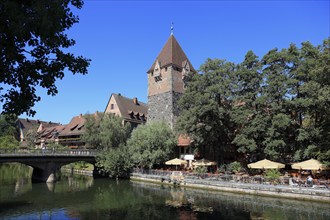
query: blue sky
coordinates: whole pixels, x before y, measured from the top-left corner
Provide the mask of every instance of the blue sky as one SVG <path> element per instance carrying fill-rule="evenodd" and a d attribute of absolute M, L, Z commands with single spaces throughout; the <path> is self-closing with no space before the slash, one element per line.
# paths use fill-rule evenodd
<path fill-rule="evenodd" d="M 88 75 L 74 75 L 67 73 L 65 77 L 57 82 L 59 92 L 57 96 L 47 96 L 44 90 L 38 88 L 38 93 L 42 99 L 34 108 L 37 112 L 34 118 L 46 121 L 59 122 L 63 124 L 69 123 L 73 116 L 98 111 L 104 111 L 111 93 L 119 93 L 130 98 L 137 97 L 142 101 L 147 102 L 147 72 L 170 35 L 171 22 L 174 22 L 174 34 L 183 49 L 193 65 L 197 69 L 204 63 L 207 58 L 217 58 L 240 63 L 248 50 L 253 50 L 260 58 L 273 48 L 287 48 L 292 42 L 299 46 L 302 42 L 309 41 L 315 45 L 321 44 L 325 38 L 330 37 L 329 10 L 329 1 L 163 1 L 123 1 L 87 0 L 82 10 L 73 10 L 80 18 L 80 22 L 67 32 L 70 37 L 76 40 L 76 45 L 69 50 L 74 53 L 92 59 Z"/>

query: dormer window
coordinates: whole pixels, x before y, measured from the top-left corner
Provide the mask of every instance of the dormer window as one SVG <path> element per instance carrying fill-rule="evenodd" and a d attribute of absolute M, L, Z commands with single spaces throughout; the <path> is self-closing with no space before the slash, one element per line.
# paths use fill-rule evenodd
<path fill-rule="evenodd" d="M 156 61 L 155 67 L 153 72 L 153 76 L 156 82 L 160 81 L 161 79 L 161 73 L 160 62 L 158 61 Z"/>
<path fill-rule="evenodd" d="M 190 71 L 190 67 L 188 62 L 186 61 L 182 71 L 182 78 L 186 77 Z"/>
<path fill-rule="evenodd" d="M 134 113 L 135 119 L 140 120 L 140 116 L 138 112 L 136 112 Z"/>
<path fill-rule="evenodd" d="M 134 119 L 134 115 L 133 111 L 129 111 L 129 115 L 131 119 Z"/>
<path fill-rule="evenodd" d="M 69 129 L 71 130 L 72 131 L 77 128 L 79 124 L 77 124 Z"/>

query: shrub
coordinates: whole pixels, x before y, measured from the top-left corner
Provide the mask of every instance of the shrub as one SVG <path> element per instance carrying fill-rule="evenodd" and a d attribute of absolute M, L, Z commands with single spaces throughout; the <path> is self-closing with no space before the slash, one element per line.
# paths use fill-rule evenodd
<path fill-rule="evenodd" d="M 235 173 L 237 173 L 241 171 L 242 169 L 242 167 L 240 163 L 236 161 L 235 161 L 231 163 L 227 166 L 229 171 Z"/>
<path fill-rule="evenodd" d="M 207 167 L 205 166 L 197 166 L 195 169 L 195 173 L 200 176 L 201 176 L 207 173 Z"/>
<path fill-rule="evenodd" d="M 227 168 L 225 164 L 221 164 L 218 168 L 218 172 L 222 173 L 226 172 L 226 168 Z"/>
<path fill-rule="evenodd" d="M 267 179 L 273 183 L 275 183 L 281 175 L 281 174 L 278 169 L 269 169 L 265 171 L 265 175 L 266 179 Z"/>

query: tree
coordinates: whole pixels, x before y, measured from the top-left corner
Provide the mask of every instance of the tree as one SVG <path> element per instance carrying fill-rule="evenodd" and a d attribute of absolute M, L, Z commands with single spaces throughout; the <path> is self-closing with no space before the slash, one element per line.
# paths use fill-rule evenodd
<path fill-rule="evenodd" d="M 120 146 L 122 147 L 111 149 L 110 149 L 102 154 L 98 157 L 97 158 L 97 162 L 96 166 L 100 168 L 100 171 L 107 174 L 111 178 L 128 178 L 132 167 L 131 159 L 128 150 L 129 149 L 125 146 Z"/>
<path fill-rule="evenodd" d="M 35 0 L 28 0 L 24 1 L 16 0 L 2 0 L 0 4 L 0 84 L 0 99 L 4 112 L 19 115 L 25 112 L 32 116 L 36 113 L 33 109 L 34 104 L 42 99 L 36 93 L 36 88 L 39 86 L 47 90 L 48 95 L 56 95 L 58 92 L 55 81 L 64 77 L 66 69 L 74 74 L 78 73 L 87 74 L 87 70 L 90 60 L 80 56 L 74 56 L 72 53 L 66 52 L 68 48 L 74 45 L 75 41 L 67 36 L 66 31 L 79 21 L 78 17 L 73 14 L 70 8 L 73 6 L 79 9 L 83 6 L 83 0 L 45 0 L 41 1 Z"/>
<path fill-rule="evenodd" d="M 82 136 L 82 141 L 85 142 L 85 146 L 90 148 L 94 148 L 101 149 L 102 147 L 102 145 L 100 135 L 100 122 L 103 117 L 104 114 L 102 113 L 96 113 L 95 115 L 91 114 L 88 114 L 84 116 L 85 120 L 84 127 L 85 130 Z"/>
<path fill-rule="evenodd" d="M 293 43 L 286 49 L 279 50 L 275 48 L 271 50 L 259 61 L 257 56 L 251 51 L 247 53 L 243 62 L 236 65 L 232 63 L 216 59 L 208 59 L 200 68 L 202 74 L 193 74 L 188 77 L 186 92 L 179 101 L 181 114 L 177 122 L 177 132 L 188 134 L 194 141 L 196 149 L 200 152 L 202 157 L 213 155 L 216 160 L 222 162 L 224 154 L 232 153 L 241 163 L 266 158 L 291 162 L 304 159 L 316 158 L 325 163 L 329 163 L 330 153 L 329 145 L 330 141 L 330 55 L 330 39 L 326 39 L 322 45 L 314 46 L 308 42 L 302 43 L 302 48 L 297 48 Z"/>
<path fill-rule="evenodd" d="M 102 146 L 104 150 L 108 150 L 112 148 L 118 148 L 123 145 L 125 145 L 128 138 L 130 134 L 131 128 L 130 124 L 129 123 L 123 124 L 123 120 L 122 118 L 109 113 L 105 113 L 100 122 L 100 132 L 99 134 L 101 142 L 101 146 Z"/>
<path fill-rule="evenodd" d="M 329 146 L 330 140 L 330 82 L 329 78 L 330 70 L 330 38 L 324 40 L 323 45 L 315 46 L 308 42 L 302 43 L 302 47 L 295 56 L 299 58 L 300 64 L 293 73 L 292 76 L 296 83 L 296 96 L 293 97 L 293 104 L 295 107 L 295 111 L 298 116 L 299 124 L 297 131 L 296 141 L 299 147 L 295 152 L 295 160 L 299 161 L 303 159 L 316 158 L 326 163 L 330 164 L 330 150 Z"/>
<path fill-rule="evenodd" d="M 129 122 L 123 126 L 123 118 L 107 113 L 106 114 L 100 113 L 95 114 L 86 115 L 85 132 L 82 137 L 85 142 L 87 146 L 100 149 L 106 151 L 113 148 L 117 148 L 121 146 L 121 145 L 125 145 L 130 133 L 131 129 Z"/>
<path fill-rule="evenodd" d="M 181 112 L 177 122 L 177 127 L 178 133 L 188 134 L 194 141 L 196 149 L 203 158 L 208 154 L 212 155 L 215 160 L 223 161 L 225 153 L 230 153 L 233 149 L 232 141 L 234 129 L 234 124 L 231 118 L 231 111 L 234 100 L 234 93 L 237 79 L 235 73 L 236 69 L 236 65 L 232 63 L 217 59 L 213 60 L 209 59 L 200 67 L 202 74 L 194 74 L 189 77 L 186 90 L 179 102 L 179 107 Z"/>
<path fill-rule="evenodd" d="M 131 159 L 129 156 L 127 148 L 125 145 L 130 134 L 131 128 L 130 124 L 128 123 L 124 125 L 122 118 L 109 113 L 97 113 L 95 114 L 90 114 L 85 116 L 86 121 L 85 124 L 85 131 L 82 137 L 82 140 L 85 141 L 87 147 L 91 147 L 96 148 L 103 151 L 96 157 L 97 162 L 96 165 L 100 171 L 112 178 L 128 178 L 132 166 L 131 163 Z"/>
<path fill-rule="evenodd" d="M 9 115 L 5 115 L 1 114 L 0 117 L 0 148 L 18 148 L 19 144 L 19 143 L 16 138 L 17 134 L 17 133 L 15 125 L 16 117 Z"/>
<path fill-rule="evenodd" d="M 262 59 L 263 69 L 263 73 L 265 77 L 262 96 L 265 102 L 263 106 L 263 116 L 265 117 L 267 126 L 265 131 L 264 140 L 262 143 L 263 152 L 265 156 L 268 156 L 272 159 L 285 159 L 287 155 L 287 150 L 290 145 L 290 140 L 289 135 L 292 134 L 292 122 L 289 113 L 288 115 L 289 105 L 288 101 L 289 99 L 289 88 L 290 80 L 287 67 L 287 63 L 286 50 L 278 51 L 277 48 L 269 51 Z"/>
<path fill-rule="evenodd" d="M 145 168 L 151 168 L 155 165 L 159 165 L 163 164 L 167 160 L 168 160 L 176 145 L 176 139 L 172 131 L 168 125 L 164 122 L 151 122 L 144 125 L 140 125 L 132 132 L 131 137 L 127 142 L 128 147 L 131 160 L 134 165 L 139 166 Z"/>
<path fill-rule="evenodd" d="M 237 127 L 234 139 L 232 143 L 237 145 L 237 151 L 247 157 L 255 157 L 263 153 L 263 149 L 261 148 L 267 126 L 267 117 L 264 113 L 264 99 L 262 95 L 262 89 L 263 75 L 261 70 L 262 66 L 256 55 L 252 51 L 248 51 L 243 62 L 238 64 L 237 77 L 237 88 L 235 98 L 237 100 L 232 112 L 232 118 Z"/>
<path fill-rule="evenodd" d="M 12 136 L 8 136 L 8 135 L 6 136 L 0 136 L 0 148 L 13 149 L 18 148 L 19 146 L 19 142 Z"/>
<path fill-rule="evenodd" d="M 38 126 L 36 124 L 35 126 L 31 126 L 33 127 L 29 129 L 26 134 L 25 140 L 24 147 L 31 148 L 29 149 L 34 149 L 36 146 L 36 141 L 39 135 L 37 131 L 38 130 Z"/>
<path fill-rule="evenodd" d="M 15 124 L 17 117 L 12 115 L 10 115 L 0 114 L 0 136 L 7 136 L 7 135 L 15 137 L 17 135 L 16 124 Z"/>

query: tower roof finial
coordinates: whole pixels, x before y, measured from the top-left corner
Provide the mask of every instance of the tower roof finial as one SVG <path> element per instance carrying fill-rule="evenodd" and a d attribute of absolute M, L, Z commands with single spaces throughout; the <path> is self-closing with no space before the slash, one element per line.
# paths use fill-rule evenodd
<path fill-rule="evenodd" d="M 172 21 L 171 26 L 171 35 L 173 35 L 174 27 L 174 23 Z"/>

